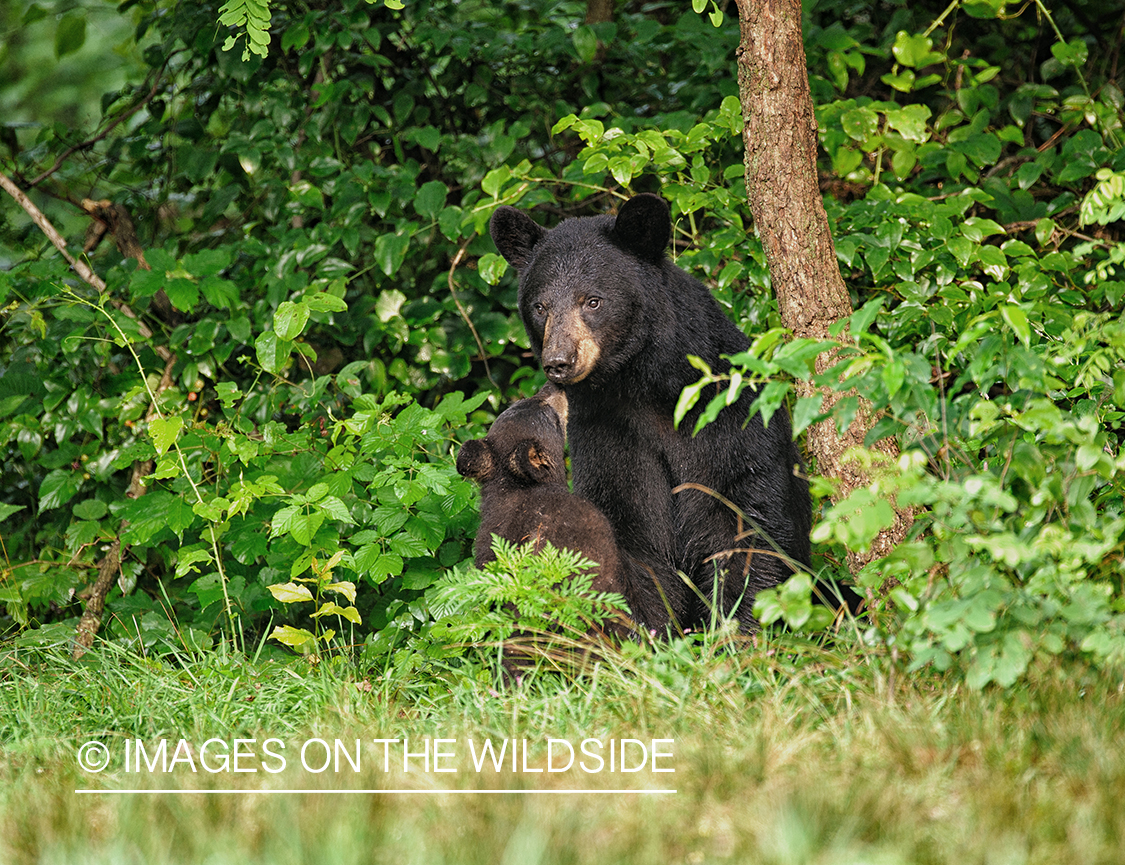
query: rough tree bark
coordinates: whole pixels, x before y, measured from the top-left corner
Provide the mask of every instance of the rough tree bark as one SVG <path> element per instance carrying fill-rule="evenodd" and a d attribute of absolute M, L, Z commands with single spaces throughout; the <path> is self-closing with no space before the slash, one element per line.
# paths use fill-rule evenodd
<path fill-rule="evenodd" d="M 830 325 L 852 314 L 850 297 L 838 265 L 817 178 L 817 134 L 801 31 L 802 0 L 737 0 L 742 37 L 737 53 L 748 198 L 757 231 L 762 241 L 783 324 L 798 337 L 827 339 Z M 845 450 L 861 443 L 875 420 L 868 406 L 864 404 L 843 436 L 838 435 L 833 420 L 823 421 L 809 429 L 808 448 L 820 474 L 839 480 L 838 499 L 870 481 L 857 464 L 841 462 Z M 853 573 L 869 561 L 886 555 L 905 535 L 914 519 L 909 511 L 899 511 L 895 524 L 877 537 L 867 555 L 849 554 L 848 566 Z M 897 443 L 885 438 L 874 447 L 892 457 L 898 454 Z M 834 364 L 833 353 L 824 353 L 817 360 L 818 374 Z M 825 411 L 844 396 L 823 388 Z M 812 384 L 800 383 L 800 396 L 815 394 Z"/>

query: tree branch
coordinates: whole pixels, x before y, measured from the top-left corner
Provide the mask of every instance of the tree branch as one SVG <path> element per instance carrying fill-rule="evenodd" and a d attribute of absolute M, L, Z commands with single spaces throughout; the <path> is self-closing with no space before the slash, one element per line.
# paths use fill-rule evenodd
<path fill-rule="evenodd" d="M 108 291 L 105 283 L 86 262 L 71 255 L 67 250 L 65 240 L 47 218 L 21 189 L 9 178 L 0 171 L 0 187 L 7 191 L 28 214 L 81 278 L 102 295 Z M 124 302 L 111 298 L 110 303 L 126 316 L 137 321 L 140 334 L 145 339 L 152 339 L 153 332 Z M 172 358 L 172 354 L 166 346 L 153 346 L 153 350 L 166 362 Z"/>
<path fill-rule="evenodd" d="M 110 132 L 124 121 L 150 102 L 155 96 L 160 84 L 162 68 L 158 72 L 152 87 L 146 97 L 118 117 L 104 130 L 92 138 L 72 146 L 58 156 L 53 166 L 29 182 L 29 186 L 36 186 L 57 171 L 64 163 L 67 158 L 77 151 L 86 149 L 108 136 Z"/>

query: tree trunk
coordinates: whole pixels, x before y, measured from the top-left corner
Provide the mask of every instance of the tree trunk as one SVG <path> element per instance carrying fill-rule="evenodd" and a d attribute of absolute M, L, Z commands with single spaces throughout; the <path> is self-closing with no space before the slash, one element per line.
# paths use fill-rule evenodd
<path fill-rule="evenodd" d="M 802 0 L 737 0 L 742 37 L 738 52 L 738 79 L 744 122 L 746 184 L 755 226 L 762 241 L 783 324 L 798 337 L 827 339 L 830 325 L 852 314 L 851 300 L 839 269 L 817 179 L 817 134 L 801 31 Z M 818 423 L 809 429 L 808 448 L 820 474 L 839 480 L 838 500 L 870 481 L 860 467 L 840 460 L 847 448 L 861 444 L 875 419 L 865 401 L 844 436 L 837 435 L 833 419 Z M 868 554 L 849 554 L 848 565 L 853 573 L 869 561 L 886 555 L 905 535 L 913 521 L 910 511 L 899 511 L 894 525 L 876 538 Z M 893 457 L 899 453 L 894 439 L 883 439 L 874 448 Z M 818 374 L 834 364 L 833 353 L 824 353 L 816 360 Z M 826 411 L 844 396 L 823 388 Z M 797 385 L 801 397 L 817 392 L 810 383 Z"/>

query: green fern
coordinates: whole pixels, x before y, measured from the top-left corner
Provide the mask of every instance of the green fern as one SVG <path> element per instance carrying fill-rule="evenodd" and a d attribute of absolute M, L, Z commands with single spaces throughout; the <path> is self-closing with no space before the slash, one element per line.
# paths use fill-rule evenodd
<path fill-rule="evenodd" d="M 446 625 L 444 633 L 453 639 L 472 642 L 508 640 L 516 631 L 553 630 L 573 634 L 586 632 L 627 609 L 625 600 L 620 594 L 592 592 L 592 569 L 597 565 L 574 551 L 556 548 L 547 542 L 537 555 L 531 542 L 520 546 L 493 535 L 495 559 L 483 568 L 456 568 L 441 579 L 430 592 L 430 608 L 434 617 Z"/>

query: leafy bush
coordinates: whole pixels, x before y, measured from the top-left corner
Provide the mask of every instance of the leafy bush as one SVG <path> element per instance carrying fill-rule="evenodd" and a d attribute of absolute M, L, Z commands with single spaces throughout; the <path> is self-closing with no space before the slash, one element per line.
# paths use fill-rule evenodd
<path fill-rule="evenodd" d="M 822 417 L 818 398 L 791 401 L 793 378 L 808 378 L 822 345 L 785 339 L 744 197 L 740 113 L 730 68 L 738 27 L 658 4 L 618 10 L 614 23 L 581 24 L 585 3 L 474 4 L 440 0 L 391 8 L 348 0 L 327 10 L 273 2 L 267 31 L 254 4 L 253 32 L 272 35 L 267 53 L 223 52 L 215 5 L 131 6 L 147 76 L 105 96 L 97 130 L 54 121 L 8 128 L 0 167 L 31 191 L 69 238 L 91 223 L 70 201 L 99 195 L 134 217 L 136 247 L 100 245 L 90 259 L 109 287 L 103 295 L 79 286 L 24 221 L 0 216 L 0 302 L 5 304 L 0 347 L 0 520 L 6 560 L 0 595 L 15 625 L 68 623 L 108 543 L 125 544 L 108 636 L 146 646 L 208 647 L 219 628 L 243 642 L 274 627 L 318 630 L 274 598 L 269 586 L 330 584 L 311 564 L 333 561 L 331 583 L 355 583 L 355 622 L 335 627 L 330 648 L 364 640 L 366 657 L 410 665 L 457 651 L 432 638 L 434 600 L 485 578 L 462 570 L 474 521 L 472 490 L 452 469 L 449 450 L 504 402 L 537 388 L 511 276 L 485 234 L 488 215 L 501 202 L 538 208 L 550 218 L 602 210 L 635 191 L 660 191 L 673 203 L 676 261 L 702 279 L 753 341 L 702 416 L 714 415 L 742 386 L 763 385 L 757 408 L 767 415 L 788 400 L 798 432 Z M 856 306 L 836 366 L 817 383 L 859 392 L 883 414 L 871 436 L 896 435 L 907 454 L 873 486 L 823 514 L 819 565 L 839 576 L 840 545 L 859 549 L 887 516 L 889 495 L 921 509 L 917 537 L 861 576 L 866 588 L 896 583 L 872 612 L 868 640 L 921 664 L 961 665 L 975 684 L 1013 682 L 1035 659 L 1075 650 L 1102 664 L 1121 656 L 1123 334 L 1122 105 L 1102 24 L 1120 11 L 1102 0 L 1005 17 L 1002 3 L 845 4 L 807 3 L 806 43 L 823 153 L 822 181 L 840 263 Z M 810 579 L 759 596 L 762 614 L 808 628 L 824 621 L 807 603 Z M 79 10 L 64 17 L 63 48 L 77 44 Z M 858 405 L 845 396 L 832 419 L 845 427 Z M 0 64 L 24 61 L 22 32 Z M 5 91 L 16 121 L 30 117 Z M 704 390 L 685 391 L 682 412 Z"/>

